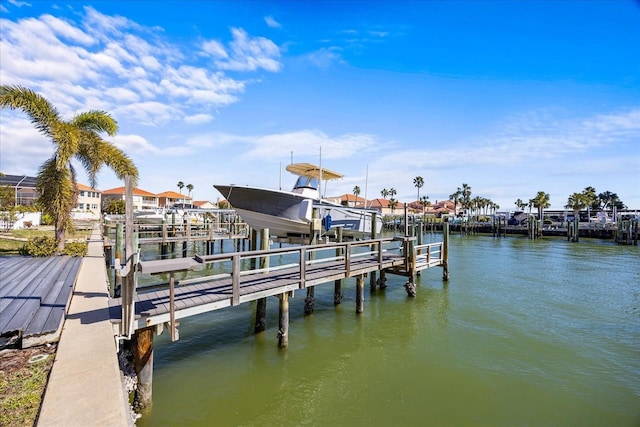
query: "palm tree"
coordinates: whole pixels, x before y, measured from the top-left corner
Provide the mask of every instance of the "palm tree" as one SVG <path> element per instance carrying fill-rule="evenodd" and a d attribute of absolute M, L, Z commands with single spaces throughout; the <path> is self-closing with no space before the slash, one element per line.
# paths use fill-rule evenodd
<path fill-rule="evenodd" d="M 424 183 L 424 181 L 423 177 L 419 176 L 418 176 L 414 178 L 413 183 L 416 188 L 417 186 L 417 198 L 416 200 L 420 201 L 420 188 L 423 187 Z"/>
<path fill-rule="evenodd" d="M 384 187 L 381 191 L 381 194 L 384 199 L 386 199 L 389 195 L 389 191 L 385 188 Z"/>
<path fill-rule="evenodd" d="M 354 207 L 357 206 L 358 201 L 358 197 L 361 192 L 361 191 L 360 187 L 356 185 L 353 189 L 352 191 L 355 197 L 354 206 Z"/>
<path fill-rule="evenodd" d="M 391 209 L 392 215 L 395 211 L 396 206 L 397 208 L 398 201 L 396 200 L 392 197 L 389 201 L 389 205 Z"/>
<path fill-rule="evenodd" d="M 524 209 L 527 205 L 526 203 L 521 200 L 523 199 L 518 198 L 515 203 L 515 204 L 520 210 L 524 210 Z"/>
<path fill-rule="evenodd" d="M 538 209 L 538 219 L 541 220 L 543 219 L 543 209 L 550 207 L 549 194 L 539 190 L 535 198 L 531 199 L 532 206 Z"/>
<path fill-rule="evenodd" d="M 396 189 L 394 188 L 390 188 L 388 193 L 391 198 L 393 198 L 397 193 Z"/>
<path fill-rule="evenodd" d="M 191 193 L 194 188 L 195 187 L 191 184 L 187 184 L 186 187 L 187 188 L 189 197 L 191 198 Z"/>
<path fill-rule="evenodd" d="M 589 201 L 587 196 L 583 193 L 574 193 L 568 197 L 567 203 L 565 207 L 572 209 L 574 213 L 575 217 L 578 217 L 580 210 L 585 208 L 589 205 Z"/>
<path fill-rule="evenodd" d="M 134 177 L 134 184 L 138 177 L 138 170 L 129 157 L 111 143 L 101 137 L 102 132 L 112 137 L 117 131 L 118 127 L 116 122 L 106 111 L 92 110 L 75 115 L 71 120 L 64 120 L 53 105 L 42 96 L 29 89 L 19 86 L 11 86 L 1 85 L 0 90 L 0 107 L 15 110 L 21 110 L 28 115 L 35 128 L 53 142 L 55 149 L 53 156 L 40 167 L 36 182 L 36 188 L 39 194 L 38 201 L 44 212 L 53 218 L 55 226 L 55 237 L 59 250 L 64 249 L 66 230 L 73 231 L 73 224 L 71 220 L 71 211 L 76 206 L 78 194 L 75 169 L 71 163 L 75 159 L 82 165 L 88 175 L 91 187 L 96 187 L 98 171 L 105 165 L 112 169 L 120 180 L 129 175 Z"/>
<path fill-rule="evenodd" d="M 461 195 L 462 197 L 462 201 L 461 203 L 463 208 L 467 210 L 471 209 L 472 205 L 471 200 L 471 188 L 468 184 L 464 183 L 462 185 Z"/>
<path fill-rule="evenodd" d="M 454 215 L 458 214 L 457 213 L 457 206 L 461 201 L 461 196 L 462 192 L 460 188 L 458 187 L 456 192 L 452 193 L 449 197 L 454 203 Z"/>
<path fill-rule="evenodd" d="M 431 204 L 431 203 L 428 196 L 422 196 L 419 201 L 422 206 L 423 216 L 424 216 L 426 210 L 426 206 L 430 206 Z"/>

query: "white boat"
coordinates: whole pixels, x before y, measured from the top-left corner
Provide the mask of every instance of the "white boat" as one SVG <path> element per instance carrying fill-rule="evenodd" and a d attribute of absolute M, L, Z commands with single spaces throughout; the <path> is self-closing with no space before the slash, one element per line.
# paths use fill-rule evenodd
<path fill-rule="evenodd" d="M 333 233 L 341 226 L 345 237 L 360 237 L 371 233 L 373 214 L 378 211 L 344 206 L 320 198 L 320 184 L 324 181 L 342 178 L 343 175 L 309 163 L 294 163 L 287 166 L 286 170 L 299 177 L 291 191 L 276 190 L 257 187 L 230 185 L 213 185 L 254 231 L 268 228 L 271 235 L 281 237 L 310 235 L 311 224 L 314 210 L 316 210 L 318 218 L 322 220 L 322 234 Z M 382 226 L 381 218 L 377 215 L 375 230 L 379 232 Z"/>

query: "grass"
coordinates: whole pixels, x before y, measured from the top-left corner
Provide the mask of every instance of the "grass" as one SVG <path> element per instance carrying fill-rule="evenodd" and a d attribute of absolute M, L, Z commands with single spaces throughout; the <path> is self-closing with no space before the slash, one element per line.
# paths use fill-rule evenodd
<path fill-rule="evenodd" d="M 44 352 L 46 359 L 33 363 L 29 363 L 29 357 L 34 355 L 35 351 L 17 350 L 10 350 L 17 353 L 8 355 L 3 355 L 0 370 L 0 426 L 34 426 L 40 409 L 42 398 L 48 379 L 55 355 L 54 353 Z"/>
<path fill-rule="evenodd" d="M 0 234 L 0 256 L 5 255 L 17 255 L 27 239 L 46 236 L 54 237 L 54 231 L 49 227 L 45 228 L 22 229 L 10 230 L 8 233 L 4 232 Z M 85 239 L 90 236 L 91 231 L 83 230 L 77 230 L 73 233 L 67 233 L 66 239 Z"/>

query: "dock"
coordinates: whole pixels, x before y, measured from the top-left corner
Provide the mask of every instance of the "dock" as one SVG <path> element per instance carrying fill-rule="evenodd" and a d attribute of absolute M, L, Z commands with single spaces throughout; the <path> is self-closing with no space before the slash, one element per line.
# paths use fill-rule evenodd
<path fill-rule="evenodd" d="M 416 256 L 415 265 L 409 267 L 409 257 L 404 255 L 409 239 L 386 238 L 366 241 L 312 245 L 241 252 L 165 260 L 142 261 L 138 264 L 140 274 L 167 275 L 209 266 L 226 266 L 227 272 L 180 281 L 168 282 L 163 285 L 137 289 L 135 300 L 135 330 L 169 322 L 171 317 L 179 319 L 264 298 L 353 277 L 362 276 L 375 271 L 406 275 L 416 274 L 424 269 L 442 265 L 443 242 L 415 246 Z M 121 323 L 122 297 L 110 301 L 110 316 L 114 324 Z M 280 265 L 274 265 L 274 258 L 285 258 L 291 261 Z M 256 267 L 258 260 L 267 263 L 271 267 Z"/>
<path fill-rule="evenodd" d="M 445 227 L 444 242 L 422 244 L 419 237 L 410 236 L 353 241 L 269 248 L 268 230 L 262 230 L 261 246 L 267 249 L 214 254 L 180 258 L 140 261 L 136 252 L 126 257 L 126 262 L 115 266 L 120 285 L 119 298 L 112 298 L 109 303 L 109 314 L 118 344 L 133 353 L 133 363 L 138 382 L 134 403 L 136 407 L 143 408 L 151 404 L 153 369 L 153 338 L 167 328 L 172 342 L 179 339 L 179 320 L 204 313 L 257 301 L 255 332 L 264 330 L 267 297 L 278 298 L 279 321 L 278 346 L 282 348 L 289 344 L 289 301 L 295 292 L 306 292 L 305 313 L 313 312 L 314 287 L 331 282 L 334 286 L 334 304 L 341 304 L 343 279 L 356 278 L 355 314 L 363 314 L 365 277 L 369 275 L 371 289 L 386 287 L 386 273 L 407 276 L 405 288 L 409 297 L 416 296 L 415 277 L 427 268 L 443 267 L 443 280 L 448 280 L 448 227 Z M 137 287 L 138 277 L 143 274 L 161 276 L 159 283 Z M 127 247 L 133 252 L 132 236 L 127 236 Z M 186 279 L 176 281 L 176 274 L 184 278 L 187 271 L 192 271 Z"/>
<path fill-rule="evenodd" d="M 0 288 L 0 347 L 27 348 L 58 341 L 62 330 L 65 314 L 69 305 L 80 267 L 82 258 L 66 256 L 39 258 L 20 256 L 0 257 L 0 272 L 2 284 Z"/>

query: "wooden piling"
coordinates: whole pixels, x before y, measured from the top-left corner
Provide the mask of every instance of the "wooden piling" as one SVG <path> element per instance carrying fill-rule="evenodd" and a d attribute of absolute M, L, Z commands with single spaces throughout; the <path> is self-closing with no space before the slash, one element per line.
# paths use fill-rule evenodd
<path fill-rule="evenodd" d="M 254 332 L 257 333 L 264 331 L 266 328 L 266 309 L 267 299 L 265 297 L 257 300 L 256 311 L 256 316 Z M 261 250 L 269 250 L 269 229 L 262 229 L 260 233 L 260 242 Z M 269 267 L 269 257 L 260 257 L 260 268 L 265 269 Z M 251 241 L 254 248 L 257 243 L 257 234 L 254 230 L 252 234 L 252 239 Z"/>
<path fill-rule="evenodd" d="M 315 287 L 307 287 L 306 291 L 307 295 L 304 301 L 304 314 L 312 314 L 314 310 L 315 291 Z M 317 229 L 318 210 L 313 208 L 312 220 L 310 226 L 310 240 L 309 244 L 314 245 L 318 243 L 318 237 L 320 230 Z M 315 259 L 315 251 L 309 253 L 309 259 L 311 260 Z"/>
<path fill-rule="evenodd" d="M 363 313 L 364 307 L 364 275 L 358 275 L 356 278 L 356 314 L 360 314 Z"/>
<path fill-rule="evenodd" d="M 448 281 L 449 279 L 448 256 L 449 248 L 448 249 L 449 243 L 449 225 L 448 218 L 445 218 L 443 225 L 443 245 L 442 252 L 443 250 L 442 256 L 443 278 L 444 281 Z"/>
<path fill-rule="evenodd" d="M 283 348 L 288 346 L 289 313 L 289 291 L 279 295 L 279 321 L 278 344 L 278 348 Z"/>
<path fill-rule="evenodd" d="M 334 283 L 334 305 L 340 304 L 342 299 L 342 279 L 337 279 Z M 337 241 L 341 243 L 343 240 L 343 228 L 338 226 L 337 237 Z M 336 255 L 337 257 L 345 255 L 341 248 L 336 248 Z"/>
<path fill-rule="evenodd" d="M 377 215 L 374 211 L 372 214 L 371 235 L 371 239 L 374 240 L 377 238 L 377 232 L 376 227 Z M 376 271 L 372 271 L 371 273 L 370 271 L 370 289 L 371 291 L 375 291 L 377 284 L 377 273 Z M 382 250 L 381 246 L 378 250 Z M 374 247 L 372 244 L 372 248 Z"/>
<path fill-rule="evenodd" d="M 153 336 L 155 327 L 148 327 L 137 331 L 134 336 L 135 345 L 134 350 L 134 366 L 138 381 L 137 387 L 134 398 L 134 404 L 137 409 L 142 409 L 148 407 L 152 402 L 153 363 Z"/>

